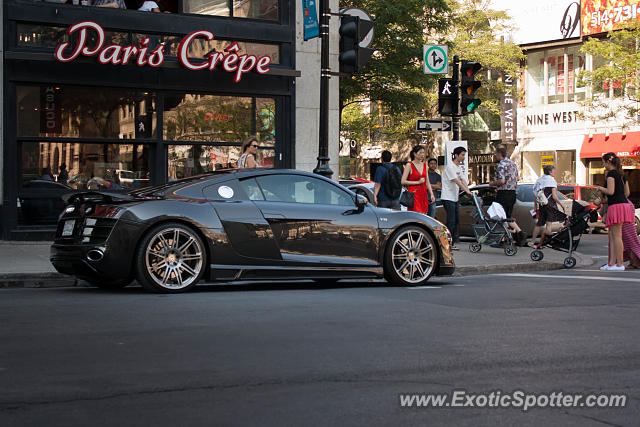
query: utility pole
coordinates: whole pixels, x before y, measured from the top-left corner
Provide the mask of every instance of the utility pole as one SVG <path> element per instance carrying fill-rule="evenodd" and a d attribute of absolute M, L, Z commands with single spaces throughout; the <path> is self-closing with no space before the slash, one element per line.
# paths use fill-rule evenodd
<path fill-rule="evenodd" d="M 320 21 L 321 55 L 320 101 L 320 122 L 319 135 L 318 162 L 316 167 L 313 172 L 324 176 L 328 178 L 332 178 L 333 172 L 329 166 L 328 148 L 329 130 L 329 79 L 331 75 L 331 70 L 329 67 L 329 25 L 331 13 L 329 6 L 329 0 L 320 0 Z"/>

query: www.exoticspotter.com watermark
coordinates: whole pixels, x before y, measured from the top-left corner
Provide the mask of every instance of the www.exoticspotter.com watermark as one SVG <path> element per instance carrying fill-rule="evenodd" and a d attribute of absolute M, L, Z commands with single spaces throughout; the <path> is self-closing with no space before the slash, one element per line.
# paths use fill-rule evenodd
<path fill-rule="evenodd" d="M 556 391 L 548 393 L 528 393 L 522 390 L 516 390 L 508 393 L 498 390 L 486 393 L 471 393 L 465 390 L 455 390 L 450 393 L 407 393 L 399 395 L 400 407 L 409 408 L 518 408 L 525 412 L 534 408 L 608 408 L 615 407 L 624 408 L 627 403 L 627 395 L 621 394 L 604 393 L 600 394 L 581 394 Z"/>

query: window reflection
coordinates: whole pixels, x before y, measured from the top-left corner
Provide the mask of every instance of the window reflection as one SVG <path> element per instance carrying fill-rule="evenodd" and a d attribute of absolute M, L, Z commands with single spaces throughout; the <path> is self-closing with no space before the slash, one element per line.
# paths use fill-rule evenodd
<path fill-rule="evenodd" d="M 188 177 L 208 172 L 222 169 L 235 168 L 238 159 L 240 155 L 240 146 L 222 145 L 168 145 L 168 173 L 169 181 Z M 257 157 L 257 163 L 259 167 L 274 167 L 275 151 L 272 147 L 263 147 L 258 150 Z"/>
<path fill-rule="evenodd" d="M 199 58 L 204 59 L 210 53 L 214 51 L 223 52 L 233 41 L 217 39 L 209 40 L 202 38 L 197 38 L 190 43 L 188 52 L 187 54 L 189 58 Z M 239 48 L 238 55 L 244 54 L 258 56 L 270 56 L 272 64 L 279 64 L 279 45 L 275 44 L 236 42 Z M 165 44 L 165 54 L 168 56 L 177 56 L 177 50 L 182 38 L 178 36 L 165 36 L 163 40 Z M 136 34 L 135 36 L 139 39 L 145 36 Z"/>
<path fill-rule="evenodd" d="M 183 0 L 183 9 L 185 13 L 189 13 L 219 16 L 229 16 L 228 0 Z"/>
<path fill-rule="evenodd" d="M 135 144 L 101 144 L 46 142 L 22 142 L 21 153 L 22 157 L 22 187 L 33 187 L 31 183 L 35 180 L 55 182 L 74 190 L 98 189 L 120 190 L 138 188 L 149 185 L 149 149 L 147 145 Z"/>
<path fill-rule="evenodd" d="M 189 94 L 165 97 L 164 128 L 163 138 L 167 140 L 190 141 L 233 142 L 238 144 L 250 135 L 257 135 L 260 141 L 269 142 L 275 141 L 275 101 L 271 98 L 258 98 Z"/>
<path fill-rule="evenodd" d="M 278 0 L 233 0 L 233 17 L 239 17 L 270 20 L 278 20 Z"/>
<path fill-rule="evenodd" d="M 57 47 L 61 42 L 69 41 L 69 37 L 67 34 L 67 27 L 59 27 L 46 25 L 28 24 L 17 24 L 17 45 L 21 47 L 30 47 L 53 48 Z M 114 44 L 123 45 L 128 44 L 128 32 L 123 32 L 105 31 L 105 41 L 104 45 Z M 97 35 L 92 31 L 87 32 L 87 40 L 86 45 L 90 48 L 95 47 L 97 42 Z M 78 37 L 75 33 L 72 37 Z"/>
<path fill-rule="evenodd" d="M 129 139 L 154 137 L 156 128 L 155 99 L 154 93 L 108 88 L 63 87 L 52 85 L 38 87 L 34 86 L 17 86 L 18 118 L 18 136 L 53 136 L 87 138 L 108 138 Z"/>

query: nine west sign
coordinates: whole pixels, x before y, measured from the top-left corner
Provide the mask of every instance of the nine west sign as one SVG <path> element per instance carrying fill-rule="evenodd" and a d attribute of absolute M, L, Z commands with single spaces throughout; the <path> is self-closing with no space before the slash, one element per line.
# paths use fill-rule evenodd
<path fill-rule="evenodd" d="M 55 50 L 55 58 L 60 62 L 70 62 L 81 56 L 91 57 L 95 55 L 101 64 L 126 65 L 130 63 L 140 66 L 159 67 L 164 61 L 164 44 L 160 44 L 150 50 L 148 45 L 150 40 L 147 36 L 141 40 L 138 46 L 132 45 L 105 45 L 105 33 L 103 28 L 94 21 L 82 21 L 71 26 L 67 31 L 68 35 L 79 34 L 75 38 L 75 46 L 72 47 L 70 42 L 60 43 Z M 218 69 L 226 72 L 233 73 L 233 82 L 239 82 L 244 74 L 254 70 L 260 74 L 267 74 L 270 70 L 271 57 L 267 56 L 258 57 L 251 55 L 237 53 L 240 49 L 236 41 L 230 44 L 221 52 L 212 52 L 207 55 L 204 62 L 192 62 L 188 56 L 190 45 L 196 38 L 201 37 L 209 41 L 214 39 L 214 34 L 206 30 L 199 30 L 186 35 L 179 44 L 177 55 L 180 64 L 190 70 L 205 70 L 212 71 Z M 96 46 L 87 46 L 90 31 L 94 33 L 97 39 Z"/>

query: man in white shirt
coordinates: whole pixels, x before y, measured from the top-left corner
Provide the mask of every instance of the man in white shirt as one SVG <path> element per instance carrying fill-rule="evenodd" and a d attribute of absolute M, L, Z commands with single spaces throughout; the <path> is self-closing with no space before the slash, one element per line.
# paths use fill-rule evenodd
<path fill-rule="evenodd" d="M 442 178 L 442 182 L 441 199 L 447 215 L 446 225 L 452 236 L 453 242 L 452 250 L 459 250 L 455 245 L 458 239 L 457 228 L 459 221 L 459 212 L 458 201 L 459 191 L 463 190 L 471 196 L 467 183 L 467 179 L 460 165 L 464 162 L 467 150 L 462 146 L 454 148 L 452 156 L 452 161 L 448 163 L 444 170 Z"/>

